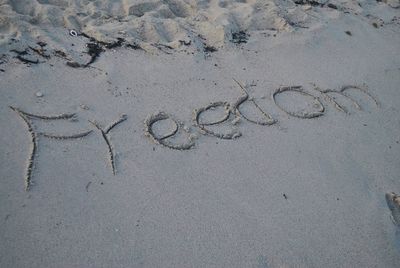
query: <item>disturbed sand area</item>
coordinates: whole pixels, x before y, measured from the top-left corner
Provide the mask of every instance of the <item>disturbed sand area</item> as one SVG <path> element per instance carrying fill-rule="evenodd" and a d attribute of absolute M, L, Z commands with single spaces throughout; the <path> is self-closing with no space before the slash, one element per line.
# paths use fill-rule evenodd
<path fill-rule="evenodd" d="M 108 48 L 124 46 L 143 49 L 148 52 L 155 53 L 161 50 L 168 53 L 172 51 L 183 51 L 189 53 L 200 51 L 213 51 L 225 46 L 226 42 L 241 43 L 243 36 L 252 31 L 294 32 L 300 29 L 316 30 L 329 23 L 334 23 L 344 15 L 353 15 L 358 19 L 377 27 L 399 23 L 398 11 L 400 6 L 399 0 L 386 0 L 382 1 L 370 0 L 351 1 L 345 0 L 314 1 L 304 0 L 162 0 L 121 0 L 115 1 L 93 0 L 1 0 L 0 5 L 0 53 L 9 52 L 15 56 L 28 49 L 27 54 L 34 54 L 28 60 L 41 62 L 52 55 L 76 62 L 86 61 L 83 52 L 87 50 L 87 43 L 91 41 Z M 68 38 L 67 30 L 73 30 L 73 34 L 83 38 Z"/>
<path fill-rule="evenodd" d="M 400 193 L 400 41 L 397 2 L 356 1 L 330 1 L 337 9 L 325 6 L 295 5 L 290 1 L 265 1 L 289 13 L 296 10 L 309 13 L 307 20 L 281 28 L 263 22 L 261 28 L 252 28 L 251 23 L 232 23 L 236 8 L 255 8 L 262 1 L 147 1 L 157 3 L 129 11 L 129 7 L 142 1 L 40 1 L 23 6 L 24 1 L 2 1 L 3 5 L 13 6 L 0 16 L 10 26 L 0 28 L 2 36 L 0 74 L 0 267 L 395 267 L 400 263 L 399 214 L 389 201 L 395 198 L 389 192 Z M 172 3 L 184 3 L 197 8 L 186 16 L 167 17 L 187 27 L 177 39 L 167 39 L 146 31 L 155 40 L 136 35 L 134 21 L 141 20 L 157 25 L 165 18 L 158 15 Z M 53 31 L 43 31 L 45 23 L 40 18 L 68 21 L 54 11 L 59 9 L 70 18 L 78 6 L 88 2 L 83 13 L 97 12 L 128 17 L 121 25 L 126 33 L 123 46 L 106 47 L 120 36 L 111 36 L 121 30 L 93 14 L 73 25 L 54 24 Z M 207 23 L 222 27 L 222 38 L 198 37 L 200 27 L 192 19 L 203 10 L 208 15 L 212 10 L 228 20 L 207 18 Z M 27 171 L 32 147 L 32 132 L 37 142 L 28 191 L 25 192 Z M 173 118 L 158 122 L 149 130 L 149 122 L 162 111 Z M 103 50 L 91 61 L 92 55 L 85 53 L 89 42 Z M 194 117 L 204 107 L 217 101 L 223 104 Z M 293 90 L 277 92 L 285 86 L 301 86 L 305 95 Z M 11 11 L 25 14 L 18 20 L 9 15 Z M 193 146 L 180 150 L 173 149 L 191 142 Z M 245 32 L 233 41 L 231 32 Z M 209 124 L 227 116 L 228 120 L 215 125 Z M 46 42 L 41 53 L 34 50 L 41 47 L 37 42 Z M 143 49 L 123 48 L 134 43 Z M 66 57 L 56 57 L 56 51 L 63 51 Z M 69 29 L 74 29 L 78 35 L 70 36 Z M 337 93 L 344 89 L 347 97 Z"/>

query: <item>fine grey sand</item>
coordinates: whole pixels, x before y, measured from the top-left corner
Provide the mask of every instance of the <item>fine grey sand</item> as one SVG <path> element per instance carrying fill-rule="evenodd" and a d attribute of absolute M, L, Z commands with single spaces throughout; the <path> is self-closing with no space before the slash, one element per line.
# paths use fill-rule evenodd
<path fill-rule="evenodd" d="M 308 1 L 89 1 L 68 0 L 6 1 L 0 3 L 0 267 L 381 267 L 397 267 L 400 262 L 400 242 L 398 197 L 400 186 L 400 12 L 398 1 L 335 1 L 312 3 Z"/>

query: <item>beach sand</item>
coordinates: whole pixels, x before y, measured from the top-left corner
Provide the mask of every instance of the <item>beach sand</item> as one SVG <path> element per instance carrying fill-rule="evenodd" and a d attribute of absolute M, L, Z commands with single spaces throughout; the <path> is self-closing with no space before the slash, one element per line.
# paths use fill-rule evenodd
<path fill-rule="evenodd" d="M 300 4 L 307 1 L 272 1 L 70 1 L 64 0 L 6 1 L 0 2 L 0 267 L 397 267 L 400 262 L 399 212 L 394 193 L 400 194 L 400 12 L 398 1 L 330 1 L 324 4 Z"/>

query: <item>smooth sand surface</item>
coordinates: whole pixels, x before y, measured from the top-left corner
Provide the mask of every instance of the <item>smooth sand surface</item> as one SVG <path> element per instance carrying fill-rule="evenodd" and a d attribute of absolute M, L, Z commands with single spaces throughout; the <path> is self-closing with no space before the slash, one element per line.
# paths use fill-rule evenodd
<path fill-rule="evenodd" d="M 349 13 L 331 8 L 299 5 L 295 9 L 310 10 L 313 20 L 304 22 L 308 28 L 294 27 L 289 30 L 276 30 L 242 28 L 248 35 L 247 43 L 235 44 L 225 35 L 215 52 L 204 51 L 194 37 L 191 44 L 166 51 L 118 47 L 106 50 L 86 68 L 73 68 L 65 64 L 70 60 L 84 63 L 91 59 L 85 52 L 86 37 L 68 35 L 69 26 L 57 25 L 60 40 L 49 34 L 43 40 L 24 33 L 18 41 L 6 42 L 1 46 L 0 85 L 0 267 L 348 267 L 397 267 L 400 262 L 400 234 L 396 216 L 386 203 L 385 193 L 400 192 L 400 42 L 399 9 L 374 1 L 361 1 L 363 7 Z M 240 133 L 232 139 L 222 139 L 205 133 L 192 121 L 193 111 L 214 102 L 228 102 L 231 108 L 244 93 L 234 79 L 243 85 L 250 97 L 239 107 L 242 115 L 217 107 L 201 113 L 198 120 L 207 131 L 219 134 Z M 12 49 L 24 49 L 33 40 L 46 41 L 45 52 L 52 56 L 47 59 L 28 48 L 22 59 L 39 60 L 41 64 L 25 64 Z M 153 138 L 146 133 L 145 119 L 162 111 L 177 121 L 178 131 L 173 137 L 162 138 L 175 130 L 172 119 L 156 122 L 151 128 Z M 32 149 L 31 134 L 24 119 L 31 123 L 36 146 L 29 190 L 25 191 L 28 160 Z M 272 96 L 280 87 L 301 85 L 307 95 L 291 90 Z M 37 118 L 23 113 L 50 116 L 75 113 L 71 119 Z M 245 119 L 263 122 L 267 119 L 258 108 L 278 122 L 271 125 L 257 125 Z M 263 1 L 219 1 L 234 5 L 255 5 Z M 92 130 L 89 134 L 78 139 L 55 139 L 48 136 L 66 138 Z M 155 47 L 153 41 L 135 39 L 142 47 Z M 2 28 L 3 40 L 11 40 L 12 30 Z M 216 125 L 205 125 L 223 117 L 230 112 L 228 120 Z M 51 3 L 86 2 L 93 4 L 101 1 L 34 1 Z M 168 147 L 179 147 L 191 142 L 195 145 L 187 150 L 176 150 Z M 54 57 L 56 49 L 69 52 L 66 57 Z M 121 118 L 126 119 L 107 132 L 107 126 Z M 13 10 L 19 10 L 25 1 L 2 1 L 1 3 L 19 3 Z M 204 4 L 205 11 L 216 11 L 204 3 L 217 1 L 190 1 Z M 272 1 L 284 11 L 286 1 Z M 41 24 L 26 24 L 33 29 L 41 29 Z M 118 1 L 126 9 L 131 1 Z M 340 107 L 335 107 L 329 96 L 334 97 Z M 300 118 L 312 114 L 320 115 L 310 119 Z M 13 24 L 15 32 L 22 31 L 18 24 Z M 340 3 L 356 1 L 331 1 L 341 7 Z M 334 90 L 324 95 L 319 91 Z M 322 113 L 318 101 L 324 106 Z M 395 6 L 396 1 L 386 1 Z M 365 15 L 372 10 L 374 15 Z"/>

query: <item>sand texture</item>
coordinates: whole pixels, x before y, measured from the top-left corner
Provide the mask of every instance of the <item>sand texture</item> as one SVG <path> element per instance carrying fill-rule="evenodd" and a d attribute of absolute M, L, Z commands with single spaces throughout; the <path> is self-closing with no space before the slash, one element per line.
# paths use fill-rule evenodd
<path fill-rule="evenodd" d="M 231 268 L 304 267 L 399 267 L 400 254 L 400 1 L 357 1 L 165 0 L 90 1 L 86 0 L 0 0 L 0 267 L 20 268 L 65 267 L 227 267 Z"/>
<path fill-rule="evenodd" d="M 111 43 L 121 40 L 131 45 L 138 45 L 149 51 L 175 49 L 187 50 L 187 45 L 191 46 L 193 51 L 206 49 L 223 47 L 227 41 L 241 42 L 246 32 L 252 31 L 275 30 L 279 32 L 292 32 L 299 28 L 319 28 L 328 23 L 334 23 L 345 14 L 351 14 L 363 20 L 375 23 L 378 27 L 391 22 L 392 16 L 382 16 L 382 10 L 392 9 L 392 13 L 396 14 L 400 4 L 398 0 L 387 0 L 383 1 L 367 0 L 356 1 L 352 0 L 313 1 L 229 0 L 120 0 L 116 1 L 94 0 L 1 0 L 0 5 L 0 47 L 7 50 L 30 46 L 35 48 L 38 42 L 46 42 L 52 52 L 59 50 L 68 55 L 75 56 L 80 52 L 80 46 L 71 47 L 72 38 L 68 43 L 65 37 L 70 29 L 74 31 L 72 35 L 83 35 L 102 42 Z"/>

